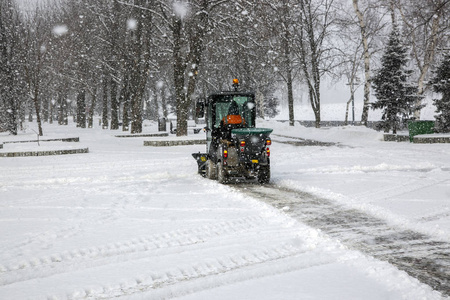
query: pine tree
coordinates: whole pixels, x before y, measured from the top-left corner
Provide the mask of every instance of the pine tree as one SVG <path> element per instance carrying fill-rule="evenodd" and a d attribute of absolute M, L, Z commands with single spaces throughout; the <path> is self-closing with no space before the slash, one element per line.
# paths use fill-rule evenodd
<path fill-rule="evenodd" d="M 407 81 L 413 71 L 407 68 L 408 60 L 407 49 L 403 46 L 399 31 L 395 24 L 390 35 L 386 50 L 381 59 L 382 65 L 376 74 L 373 80 L 373 84 L 377 100 L 372 106 L 373 109 L 383 109 L 382 120 L 382 127 L 387 133 L 391 128 L 395 135 L 400 124 L 403 120 L 411 118 L 416 110 L 420 110 L 423 106 L 418 107 L 415 103 L 420 97 L 418 94 L 418 87 L 411 82 Z"/>
<path fill-rule="evenodd" d="M 435 115 L 436 120 L 435 129 L 438 132 L 450 132 L 450 54 L 446 54 L 444 58 L 437 70 L 434 77 L 430 83 L 432 84 L 434 92 L 442 95 L 441 99 L 433 99 L 436 110 L 437 115 Z"/>

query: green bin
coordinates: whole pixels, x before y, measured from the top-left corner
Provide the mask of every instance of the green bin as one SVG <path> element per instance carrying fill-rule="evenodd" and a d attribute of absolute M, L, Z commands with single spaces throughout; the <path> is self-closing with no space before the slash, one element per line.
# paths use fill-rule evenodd
<path fill-rule="evenodd" d="M 410 142 L 413 142 L 413 137 L 417 135 L 426 134 L 433 134 L 434 132 L 435 121 L 408 121 L 408 126 Z"/>

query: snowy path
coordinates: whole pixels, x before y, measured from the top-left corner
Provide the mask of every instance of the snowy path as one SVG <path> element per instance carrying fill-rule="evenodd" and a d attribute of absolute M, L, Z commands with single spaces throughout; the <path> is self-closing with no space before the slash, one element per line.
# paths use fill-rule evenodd
<path fill-rule="evenodd" d="M 349 208 L 309 194 L 269 185 L 263 187 L 252 185 L 240 185 L 235 187 L 244 193 L 266 202 L 284 211 L 289 215 L 302 222 L 319 229 L 352 249 L 360 250 L 369 255 L 389 262 L 395 265 L 400 269 L 446 295 L 450 297 L 450 243 L 443 241 L 436 240 L 424 234 L 396 226 L 387 224 L 384 220 L 355 209 Z"/>

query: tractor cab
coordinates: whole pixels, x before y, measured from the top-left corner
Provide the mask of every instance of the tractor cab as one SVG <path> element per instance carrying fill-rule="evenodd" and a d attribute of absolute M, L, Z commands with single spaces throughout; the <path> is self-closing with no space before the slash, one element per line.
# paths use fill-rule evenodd
<path fill-rule="evenodd" d="M 205 118 L 206 122 L 206 128 L 207 152 L 209 153 L 216 150 L 221 140 L 231 141 L 231 130 L 239 128 L 251 128 L 255 127 L 255 120 L 256 112 L 254 94 L 250 93 L 244 93 L 227 92 L 223 93 L 213 94 L 207 98 L 205 109 L 206 114 Z"/>

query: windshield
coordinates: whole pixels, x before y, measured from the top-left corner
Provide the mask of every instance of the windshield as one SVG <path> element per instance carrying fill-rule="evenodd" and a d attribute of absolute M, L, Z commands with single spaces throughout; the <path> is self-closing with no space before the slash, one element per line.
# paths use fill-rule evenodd
<path fill-rule="evenodd" d="M 223 98 L 215 102 L 215 114 L 214 127 L 218 128 L 222 119 L 228 115 L 233 115 L 238 114 L 244 119 L 245 123 L 245 127 L 254 127 L 253 121 L 254 119 L 253 114 L 255 105 L 251 97 L 243 96 L 224 96 Z"/>

